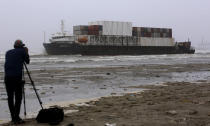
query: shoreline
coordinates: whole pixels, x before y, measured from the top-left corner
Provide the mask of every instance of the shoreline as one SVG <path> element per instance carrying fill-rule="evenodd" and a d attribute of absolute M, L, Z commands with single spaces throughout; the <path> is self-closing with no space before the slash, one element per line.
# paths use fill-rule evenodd
<path fill-rule="evenodd" d="M 115 93 L 105 96 L 92 98 L 84 99 L 79 99 L 71 101 L 66 101 L 56 102 L 44 104 L 43 105 L 44 108 L 49 108 L 55 106 L 57 106 L 63 108 L 67 108 L 70 106 L 68 105 L 79 106 L 91 106 L 87 103 L 99 101 L 102 98 L 108 98 L 114 96 L 124 96 L 126 94 L 133 93 L 137 93 L 142 92 L 145 90 L 143 89 L 139 89 L 139 91 L 128 92 L 122 93 Z M 33 120 L 37 117 L 35 116 L 38 115 L 38 111 L 30 113 L 29 113 L 26 118 L 22 118 L 25 120 Z M 64 114 L 75 113 L 73 112 L 78 112 L 78 110 L 64 110 Z M 1 121 L 0 119 L 0 124 L 6 124 L 10 123 L 10 121 L 6 119 L 2 119 Z M 129 86 L 128 88 L 130 88 Z"/>
<path fill-rule="evenodd" d="M 178 82 L 172 83 L 168 82 L 161 86 L 152 85 L 144 86 L 137 86 L 134 88 L 142 88 L 147 89 L 142 92 L 138 93 L 129 93 L 122 96 L 117 96 L 103 97 L 96 101 L 85 102 L 89 105 L 82 106 L 78 106 L 71 104 L 67 107 L 63 107 L 65 111 L 70 110 L 78 110 L 78 112 L 69 113 L 65 115 L 64 121 L 59 124 L 61 125 L 67 125 L 71 123 L 75 124 L 77 126 L 98 126 L 108 124 L 115 124 L 118 126 L 130 126 L 128 125 L 137 126 L 143 125 L 146 126 L 167 126 L 165 125 L 175 126 L 179 125 L 184 126 L 201 126 L 199 125 L 205 126 L 210 125 L 210 83 L 208 82 L 188 83 L 190 82 Z M 28 126 L 26 125 L 35 126 L 46 126 L 49 124 L 39 124 L 33 119 L 28 119 L 25 124 L 21 124 L 20 126 Z M 8 126 L 11 124 L 3 124 L 3 126 Z"/>

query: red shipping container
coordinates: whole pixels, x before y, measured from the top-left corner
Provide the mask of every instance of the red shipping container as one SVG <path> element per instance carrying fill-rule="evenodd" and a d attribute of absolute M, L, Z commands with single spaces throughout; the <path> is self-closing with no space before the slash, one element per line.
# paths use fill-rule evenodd
<path fill-rule="evenodd" d="M 157 32 L 160 33 L 160 28 L 157 28 Z"/>
<path fill-rule="evenodd" d="M 152 35 L 149 31 L 147 34 L 147 37 L 152 37 Z"/>
<path fill-rule="evenodd" d="M 155 31 L 154 27 L 153 29 L 152 27 L 151 32 L 154 33 Z"/>
<path fill-rule="evenodd" d="M 133 31 L 137 31 L 137 27 L 133 27 L 132 31 L 133 29 Z"/>
<path fill-rule="evenodd" d="M 169 29 L 169 33 L 173 34 L 172 33 L 172 29 Z"/>
<path fill-rule="evenodd" d="M 88 30 L 88 35 L 99 35 L 99 31 L 90 30 L 89 32 Z"/>
<path fill-rule="evenodd" d="M 172 38 L 172 32 L 170 32 L 169 34 L 168 32 L 168 37 Z"/>
<path fill-rule="evenodd" d="M 164 33 L 160 33 L 160 37 L 164 37 L 164 34 L 163 36 Z"/>

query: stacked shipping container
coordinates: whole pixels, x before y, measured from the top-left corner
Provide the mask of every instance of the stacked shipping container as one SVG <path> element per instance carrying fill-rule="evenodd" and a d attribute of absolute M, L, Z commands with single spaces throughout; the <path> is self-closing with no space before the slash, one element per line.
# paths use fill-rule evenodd
<path fill-rule="evenodd" d="M 102 35 L 102 31 L 103 27 L 100 25 L 90 25 L 88 26 L 84 25 L 80 25 L 78 26 L 74 26 L 73 29 L 73 34 L 76 35 Z"/>
<path fill-rule="evenodd" d="M 78 35 L 76 38 L 76 42 L 81 43 L 79 44 L 90 45 L 95 45 L 112 46 L 136 46 L 138 45 L 137 41 L 138 43 L 137 37 L 127 36 L 113 36 L 109 35 L 103 36 L 87 35 Z"/>
<path fill-rule="evenodd" d="M 156 47 L 161 46 L 174 46 L 175 45 L 174 40 L 173 38 L 160 38 L 146 37 L 139 37 L 138 41 L 138 45 L 143 46 L 158 46 Z"/>
<path fill-rule="evenodd" d="M 89 26 L 88 27 L 88 35 L 102 35 L 102 31 L 103 27 L 100 25 L 91 25 Z"/>
<path fill-rule="evenodd" d="M 92 25 L 101 25 L 103 26 L 102 35 L 109 35 L 124 36 L 132 36 L 132 24 L 131 22 L 127 22 L 111 21 L 98 21 L 94 22 L 90 22 L 87 24 Z"/>
<path fill-rule="evenodd" d="M 161 46 L 173 46 L 175 45 L 174 40 L 173 38 L 158 38 L 146 37 L 142 37 L 124 36 L 113 36 L 109 35 L 105 36 L 86 35 L 78 35 L 75 40 L 81 44 L 90 45 L 95 45 L 112 46 L 156 46 L 154 47 Z"/>
<path fill-rule="evenodd" d="M 89 25 L 83 25 L 75 26 L 73 27 L 74 35 L 76 35 L 77 41 L 78 42 L 82 44 L 93 45 L 108 45 L 127 46 L 174 46 L 174 41 L 172 37 L 172 29 L 166 28 L 160 28 L 140 27 L 132 27 L 132 23 L 128 22 L 105 21 L 97 21 L 95 22 L 89 22 Z"/>
<path fill-rule="evenodd" d="M 76 35 L 87 35 L 88 33 L 88 26 L 84 25 L 81 25 L 77 26 L 73 26 L 73 34 Z"/>
<path fill-rule="evenodd" d="M 166 28 L 159 28 L 141 27 L 132 27 L 132 23 L 128 22 L 124 22 L 108 21 L 97 21 L 95 22 L 89 22 L 89 25 L 83 25 L 75 26 L 73 27 L 73 31 L 74 35 L 110 35 L 123 36 L 127 36 L 144 37 L 163 38 L 172 38 L 172 29 Z"/>
<path fill-rule="evenodd" d="M 157 28 L 141 27 L 133 27 L 132 32 L 132 36 L 141 37 L 146 37 L 161 38 L 172 38 L 172 29 L 164 28 Z"/>

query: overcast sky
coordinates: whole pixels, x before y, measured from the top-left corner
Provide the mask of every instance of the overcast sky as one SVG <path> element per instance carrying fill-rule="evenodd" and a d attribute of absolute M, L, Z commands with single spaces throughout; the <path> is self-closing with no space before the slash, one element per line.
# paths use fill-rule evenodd
<path fill-rule="evenodd" d="M 66 26 L 64 30 L 72 32 L 72 25 L 86 25 L 90 21 L 102 20 L 125 21 L 133 22 L 133 26 L 163 27 L 172 28 L 173 30 L 173 37 L 178 41 L 186 41 L 189 37 L 194 46 L 200 45 L 203 40 L 204 45 L 209 45 L 210 41 L 210 0 L 0 0 L 0 53 L 3 53 L 7 50 L 13 48 L 13 44 L 16 39 L 22 39 L 29 48 L 31 53 L 42 53 L 44 49 L 42 45 L 44 38 L 44 31 L 46 32 L 47 42 L 50 36 L 50 35 L 60 31 L 60 22 L 63 18 Z"/>

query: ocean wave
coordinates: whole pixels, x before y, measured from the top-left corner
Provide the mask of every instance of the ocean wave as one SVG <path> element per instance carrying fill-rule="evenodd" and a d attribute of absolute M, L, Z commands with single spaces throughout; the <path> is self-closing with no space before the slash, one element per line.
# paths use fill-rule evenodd
<path fill-rule="evenodd" d="M 115 62 L 134 61 L 143 61 L 148 60 L 146 61 L 155 60 L 171 60 L 182 59 L 203 57 L 210 57 L 210 53 L 204 53 L 206 54 L 201 53 L 197 53 L 195 54 L 181 54 L 163 55 L 149 55 L 131 56 L 75 56 L 73 55 L 49 56 L 44 55 L 40 56 L 32 56 L 31 58 L 31 62 L 42 62 L 50 63 L 48 62 L 57 63 L 80 63 L 97 62 Z"/>
<path fill-rule="evenodd" d="M 35 55 L 31 56 L 31 64 L 48 65 L 60 65 L 58 66 L 65 65 L 72 65 L 76 66 L 87 65 L 97 65 L 101 64 L 106 65 L 115 65 L 133 64 L 161 64 L 182 63 L 187 62 L 185 63 L 192 62 L 205 61 L 206 63 L 209 59 L 210 61 L 210 53 L 197 53 L 193 54 L 180 54 L 160 55 L 149 55 L 129 56 L 130 55 L 122 56 L 91 56 L 71 55 Z M 4 55 L 0 55 L 0 64 L 3 64 L 5 61 L 5 57 Z"/>

